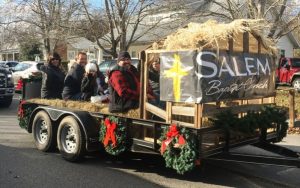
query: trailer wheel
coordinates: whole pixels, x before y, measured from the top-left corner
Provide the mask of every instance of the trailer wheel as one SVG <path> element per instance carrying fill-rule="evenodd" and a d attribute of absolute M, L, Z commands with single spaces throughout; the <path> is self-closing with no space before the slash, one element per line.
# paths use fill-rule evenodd
<path fill-rule="evenodd" d="M 55 129 L 53 126 L 49 116 L 48 115 L 45 111 L 39 111 L 35 116 L 33 122 L 33 135 L 35 143 L 36 146 L 38 150 L 45 151 L 43 152 L 52 151 L 56 146 L 56 139 L 55 141 L 56 133 Z"/>
<path fill-rule="evenodd" d="M 78 161 L 82 159 L 85 153 L 85 138 L 83 134 L 82 130 L 78 122 L 72 116 L 68 116 L 63 119 L 59 125 L 58 130 L 57 141 L 59 150 L 62 155 L 63 158 L 69 161 L 73 162 Z"/>

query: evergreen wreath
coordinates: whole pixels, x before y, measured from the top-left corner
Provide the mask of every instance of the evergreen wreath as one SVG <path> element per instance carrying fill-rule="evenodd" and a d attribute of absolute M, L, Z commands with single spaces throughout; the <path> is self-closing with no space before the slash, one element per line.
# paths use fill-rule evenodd
<path fill-rule="evenodd" d="M 19 125 L 22 129 L 23 128 L 27 129 L 28 127 L 30 116 L 33 110 L 32 108 L 28 107 L 26 107 L 26 102 L 25 100 L 21 100 L 18 107 L 18 115 Z"/>
<path fill-rule="evenodd" d="M 161 144 L 161 152 L 166 162 L 166 167 L 175 169 L 178 174 L 183 174 L 191 170 L 195 167 L 197 158 L 197 145 L 195 136 L 188 131 L 187 129 L 179 127 L 174 124 L 170 126 L 165 128 L 160 138 Z"/>
<path fill-rule="evenodd" d="M 111 116 L 107 117 L 101 121 L 100 134 L 100 139 L 99 137 L 100 142 L 102 142 L 107 153 L 108 153 L 115 156 L 120 154 L 124 152 L 127 148 L 127 142 L 126 144 L 127 139 L 127 135 L 126 126 L 123 121 L 120 121 L 117 117 Z"/>
<path fill-rule="evenodd" d="M 214 119 L 211 120 L 215 126 L 223 129 L 229 131 L 236 133 L 240 133 L 250 135 L 254 134 L 257 129 L 263 130 L 270 128 L 277 128 L 277 142 L 281 141 L 287 134 L 288 125 L 286 119 L 286 110 L 283 108 L 275 106 L 264 106 L 260 112 L 248 111 L 246 115 L 240 118 L 239 119 L 237 114 L 233 114 L 231 111 L 227 111 L 217 114 Z"/>

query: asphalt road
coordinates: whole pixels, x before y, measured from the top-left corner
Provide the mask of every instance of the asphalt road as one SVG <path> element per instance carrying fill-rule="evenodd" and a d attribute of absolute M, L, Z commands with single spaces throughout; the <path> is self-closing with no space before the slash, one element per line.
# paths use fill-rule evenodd
<path fill-rule="evenodd" d="M 274 167 L 259 165 L 242 164 L 228 163 L 206 164 L 204 168 L 198 168 L 191 172 L 183 176 L 176 174 L 173 170 L 165 168 L 163 158 L 158 155 L 154 155 L 137 153 L 129 153 L 121 157 L 113 157 L 106 154 L 103 151 L 92 153 L 81 163 L 71 163 L 62 159 L 58 151 L 50 153 L 44 153 L 37 150 L 34 145 L 32 136 L 18 126 L 18 122 L 16 114 L 18 101 L 17 96 L 10 108 L 0 108 L 0 188 L 13 187 L 106 187 L 193 187 L 274 187 L 297 187 L 300 183 L 299 177 L 300 170 L 295 168 Z M 253 149 L 245 147 L 240 149 L 248 152 Z"/>

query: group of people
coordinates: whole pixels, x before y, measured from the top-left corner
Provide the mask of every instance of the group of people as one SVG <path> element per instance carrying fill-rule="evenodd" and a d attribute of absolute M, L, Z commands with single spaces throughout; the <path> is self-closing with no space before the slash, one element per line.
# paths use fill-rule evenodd
<path fill-rule="evenodd" d="M 93 95 L 99 94 L 104 91 L 107 87 L 105 83 L 105 78 L 99 70 L 97 65 L 93 63 L 87 63 L 87 56 L 85 52 L 80 52 L 77 56 L 75 64 L 74 64 L 66 75 L 61 68 L 61 59 L 59 55 L 55 53 L 49 57 L 48 64 L 40 68 L 43 74 L 41 93 L 41 98 L 48 99 L 54 99 L 77 100 L 88 100 Z"/>
<path fill-rule="evenodd" d="M 56 53 L 49 57 L 48 64 L 41 68 L 43 75 L 41 93 L 41 98 L 48 99 L 78 100 L 85 101 L 89 101 L 92 96 L 99 95 L 103 95 L 109 92 L 109 112 L 125 112 L 131 109 L 135 109 L 139 107 L 140 83 L 140 77 L 139 72 L 131 63 L 131 58 L 129 52 L 120 52 L 118 56 L 117 64 L 113 67 L 110 68 L 108 75 L 108 83 L 105 82 L 105 77 L 99 70 L 98 65 L 92 62 L 87 63 L 87 54 L 83 52 L 79 52 L 76 58 L 76 62 L 70 69 L 66 75 L 60 67 L 61 61 L 60 56 Z M 153 104 L 162 107 L 161 103 L 159 100 L 159 60 L 154 62 L 150 65 L 149 80 L 149 84 L 151 87 L 148 96 L 149 101 Z"/>

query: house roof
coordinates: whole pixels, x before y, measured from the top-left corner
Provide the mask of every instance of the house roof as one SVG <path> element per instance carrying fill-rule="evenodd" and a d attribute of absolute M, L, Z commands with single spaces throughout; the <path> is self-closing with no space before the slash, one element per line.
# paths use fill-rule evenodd
<path fill-rule="evenodd" d="M 296 48 L 300 48 L 300 43 L 293 33 L 294 32 L 291 32 L 287 34 L 287 36 L 290 40 L 292 43 L 295 49 Z"/>
<path fill-rule="evenodd" d="M 162 38 L 168 35 L 178 29 L 179 25 L 179 23 L 175 24 L 175 22 L 167 24 L 159 24 L 155 27 L 154 27 L 150 30 L 148 29 L 152 26 L 150 25 L 146 25 L 140 24 L 135 32 L 135 34 L 133 39 L 134 43 L 144 44 L 148 44 L 161 39 Z M 110 33 L 107 33 L 104 37 L 100 39 L 101 44 L 105 46 L 109 46 L 110 44 L 108 41 L 110 36 Z M 134 28 L 133 25 L 129 25 L 127 29 L 127 33 L 126 40 L 129 41 Z M 114 30 L 115 34 L 117 31 L 115 28 Z M 108 40 L 105 40 L 105 38 L 108 39 Z"/>
<path fill-rule="evenodd" d="M 18 44 L 14 42 L 12 43 L 3 43 L 0 48 L 0 53 L 18 53 L 19 51 L 19 44 Z"/>
<path fill-rule="evenodd" d="M 67 41 L 67 43 L 73 47 L 73 48 L 78 49 L 87 49 L 91 47 L 91 46 L 95 46 L 95 44 L 91 41 L 83 37 L 71 37 L 73 38 L 68 38 Z"/>

